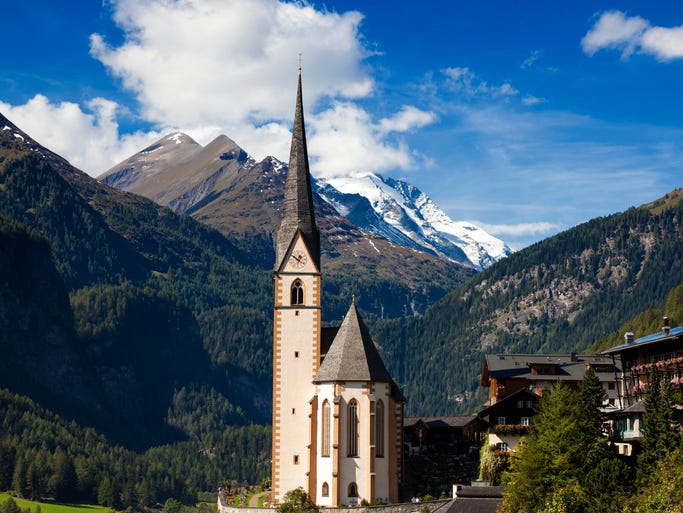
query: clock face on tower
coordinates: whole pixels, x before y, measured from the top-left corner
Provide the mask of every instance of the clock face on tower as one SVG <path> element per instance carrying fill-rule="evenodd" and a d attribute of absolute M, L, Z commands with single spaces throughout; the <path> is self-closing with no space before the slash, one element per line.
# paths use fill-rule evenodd
<path fill-rule="evenodd" d="M 305 266 L 307 262 L 307 256 L 302 250 L 297 250 L 292 253 L 291 258 L 291 263 L 293 267 L 299 269 Z"/>

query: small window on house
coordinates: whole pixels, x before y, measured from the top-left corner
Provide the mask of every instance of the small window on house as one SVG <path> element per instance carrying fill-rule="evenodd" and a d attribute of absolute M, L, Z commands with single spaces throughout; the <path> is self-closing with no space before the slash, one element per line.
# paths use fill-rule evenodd
<path fill-rule="evenodd" d="M 358 498 L 358 491 L 357 486 L 355 482 L 353 482 L 349 484 L 348 489 L 348 497 Z"/>
<path fill-rule="evenodd" d="M 505 452 L 509 452 L 509 447 L 507 443 L 505 442 L 499 442 L 495 444 L 495 450 L 498 451 Z"/>
<path fill-rule="evenodd" d="M 295 408 L 292 408 L 292 413 L 294 416 L 295 412 Z"/>
<path fill-rule="evenodd" d="M 294 455 L 293 458 L 293 463 L 295 464 L 299 464 L 299 457 L 298 455 Z"/>
<path fill-rule="evenodd" d="M 525 407 L 529 409 L 533 408 L 533 401 L 529 400 L 527 401 L 525 401 Z"/>
<path fill-rule="evenodd" d="M 497 424 L 500 425 L 506 425 L 506 417 L 502 416 L 499 416 L 498 419 Z"/>
<path fill-rule="evenodd" d="M 294 354 L 294 356 L 295 358 L 299 358 L 299 351 L 295 351 Z"/>
<path fill-rule="evenodd" d="M 520 409 L 524 408 L 524 401 L 520 400 L 518 401 L 517 402 L 517 408 Z"/>
<path fill-rule="evenodd" d="M 530 426 L 531 424 L 531 417 L 521 417 L 521 425 L 526 426 Z"/>
<path fill-rule="evenodd" d="M 328 497 L 329 495 L 329 486 L 327 482 L 325 482 L 322 484 L 322 488 L 321 495 L 324 497 Z"/>
<path fill-rule="evenodd" d="M 291 305 L 304 305 L 304 293 L 303 284 L 300 279 L 296 279 L 293 283 L 291 289 Z"/>
<path fill-rule="evenodd" d="M 613 382 L 609 382 L 608 385 L 608 389 L 610 390 L 614 390 L 615 388 L 615 383 Z"/>

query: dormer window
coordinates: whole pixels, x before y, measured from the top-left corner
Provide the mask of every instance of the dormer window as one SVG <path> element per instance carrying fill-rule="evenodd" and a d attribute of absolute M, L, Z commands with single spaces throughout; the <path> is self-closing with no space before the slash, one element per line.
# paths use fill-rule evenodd
<path fill-rule="evenodd" d="M 291 289 L 291 305 L 304 305 L 304 293 L 303 284 L 300 279 L 296 279 L 293 283 Z"/>

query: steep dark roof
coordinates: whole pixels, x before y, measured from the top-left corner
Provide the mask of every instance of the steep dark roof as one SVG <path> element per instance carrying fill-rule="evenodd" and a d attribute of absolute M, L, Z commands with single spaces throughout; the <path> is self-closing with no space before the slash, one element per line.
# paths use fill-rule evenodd
<path fill-rule="evenodd" d="M 435 427 L 446 427 L 446 426 L 458 428 L 462 428 L 475 421 L 479 421 L 479 417 L 475 415 L 466 415 L 462 416 L 454 416 L 432 417 L 404 417 L 404 427 L 410 427 L 415 425 L 419 421 L 421 421 L 430 428 Z"/>
<path fill-rule="evenodd" d="M 301 71 L 299 69 L 297 96 L 288 171 L 285 188 L 282 220 L 276 235 L 276 257 L 275 270 L 280 269 L 284 263 L 290 245 L 299 229 L 317 269 L 320 269 L 320 236 L 315 220 L 312 192 L 306 141 L 302 96 Z"/>
<path fill-rule="evenodd" d="M 537 380 L 580 381 L 585 373 L 587 365 L 609 368 L 614 367 L 619 371 L 619 362 L 614 362 L 611 357 L 603 355 L 553 354 L 485 354 L 485 368 L 481 379 L 487 373 L 489 377 L 498 379 L 511 378 L 523 378 L 533 381 Z M 532 374 L 532 368 L 536 366 L 548 366 L 553 365 L 555 372 L 548 374 Z M 596 371 L 596 374 L 601 381 L 614 380 L 614 369 L 610 368 L 609 371 L 603 372 Z"/>
<path fill-rule="evenodd" d="M 376 347 L 353 302 L 342 323 L 322 363 L 314 380 L 314 383 L 346 381 L 365 381 L 394 383 L 383 362 Z"/>

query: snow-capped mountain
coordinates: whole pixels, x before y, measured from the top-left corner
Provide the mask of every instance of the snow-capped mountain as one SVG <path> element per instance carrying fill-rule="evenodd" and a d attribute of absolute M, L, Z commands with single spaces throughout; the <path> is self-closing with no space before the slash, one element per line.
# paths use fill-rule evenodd
<path fill-rule="evenodd" d="M 266 226 L 275 226 L 279 215 L 274 208 L 281 193 L 287 165 L 270 156 L 258 163 L 233 141 L 222 134 L 204 148 L 183 133 L 171 133 L 107 171 L 98 178 L 107 184 L 148 197 L 179 212 L 193 215 L 228 233 L 236 231 L 251 234 Z M 408 183 L 371 174 L 328 180 L 314 180 L 314 191 L 337 212 L 366 234 L 376 234 L 398 246 L 423 251 L 480 271 L 512 252 L 506 244 L 470 223 L 452 221 L 427 195 Z"/>
<path fill-rule="evenodd" d="M 346 216 L 360 228 L 376 232 L 398 244 L 430 251 L 440 256 L 481 270 L 510 254 L 512 250 L 503 242 L 475 225 L 462 221 L 454 221 L 424 193 L 410 183 L 369 173 L 347 177 L 317 181 L 318 192 L 342 214 Z M 364 212 L 362 197 L 372 209 L 372 212 Z"/>

